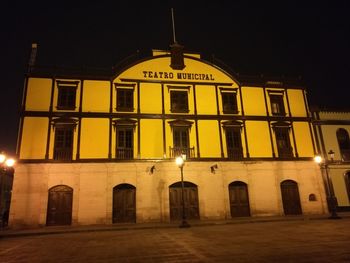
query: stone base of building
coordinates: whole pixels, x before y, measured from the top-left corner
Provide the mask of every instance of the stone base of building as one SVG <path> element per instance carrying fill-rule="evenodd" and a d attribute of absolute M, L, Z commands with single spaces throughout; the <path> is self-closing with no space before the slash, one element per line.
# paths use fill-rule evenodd
<path fill-rule="evenodd" d="M 16 168 L 13 187 L 9 223 L 10 227 L 57 225 L 69 224 L 74 225 L 107 224 L 130 222 L 140 223 L 147 222 L 167 222 L 181 219 L 183 210 L 182 189 L 184 194 L 185 212 L 187 219 L 214 220 L 245 216 L 275 216 L 299 214 L 309 215 L 327 213 L 327 208 L 323 182 L 319 166 L 311 161 L 287 161 L 227 162 L 187 161 L 183 169 L 183 189 L 181 182 L 181 172 L 173 161 L 136 161 L 119 163 L 59 163 L 19 164 Z"/>

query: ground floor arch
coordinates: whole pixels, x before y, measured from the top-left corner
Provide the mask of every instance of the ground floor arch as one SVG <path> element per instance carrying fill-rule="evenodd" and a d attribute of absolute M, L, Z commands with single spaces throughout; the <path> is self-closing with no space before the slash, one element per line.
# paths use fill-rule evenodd
<path fill-rule="evenodd" d="M 240 181 L 237 181 L 230 183 L 228 187 L 229 191 L 230 208 L 231 216 L 232 217 L 243 217 L 250 216 L 250 209 L 249 202 L 248 187 L 246 183 Z"/>
<path fill-rule="evenodd" d="M 190 182 L 184 182 L 184 193 L 185 213 L 187 219 L 200 219 L 199 213 L 198 190 L 198 186 Z M 170 221 L 177 220 L 181 220 L 183 211 L 182 200 L 182 189 L 181 182 L 177 182 L 169 186 L 169 194 L 170 216 Z"/>
<path fill-rule="evenodd" d="M 48 194 L 48 201 L 47 214 L 46 225 L 50 226 L 57 225 L 70 225 L 72 221 L 72 212 L 73 190 L 71 187 L 64 185 L 58 185 L 49 189 Z"/>
<path fill-rule="evenodd" d="M 113 208 L 112 223 L 136 223 L 136 189 L 133 185 L 124 183 L 118 185 L 113 188 Z"/>
<path fill-rule="evenodd" d="M 286 180 L 282 182 L 281 181 L 280 188 L 281 186 L 281 191 L 283 206 L 284 214 L 287 215 L 298 215 L 302 214 L 299 191 L 297 182 L 296 182 L 292 180 Z"/>

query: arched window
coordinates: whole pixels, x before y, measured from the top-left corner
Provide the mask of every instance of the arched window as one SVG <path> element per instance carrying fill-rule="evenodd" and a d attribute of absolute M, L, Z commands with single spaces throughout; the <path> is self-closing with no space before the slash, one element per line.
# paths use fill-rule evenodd
<path fill-rule="evenodd" d="M 341 157 L 343 161 L 350 161 L 350 144 L 349 135 L 347 131 L 344 129 L 342 128 L 337 130 L 336 134 L 339 146 Z"/>

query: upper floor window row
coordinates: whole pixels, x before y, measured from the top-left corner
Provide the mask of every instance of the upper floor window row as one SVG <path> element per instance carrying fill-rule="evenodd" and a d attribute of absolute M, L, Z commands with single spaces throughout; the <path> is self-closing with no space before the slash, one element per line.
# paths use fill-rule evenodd
<path fill-rule="evenodd" d="M 58 110 L 75 110 L 76 106 L 76 97 L 77 89 L 79 82 L 80 81 L 57 81 L 58 92 L 57 107 Z"/>

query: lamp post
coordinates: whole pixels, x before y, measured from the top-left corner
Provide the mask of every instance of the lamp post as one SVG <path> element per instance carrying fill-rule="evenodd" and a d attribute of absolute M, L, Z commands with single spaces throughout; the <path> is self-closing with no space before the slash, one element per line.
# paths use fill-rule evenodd
<path fill-rule="evenodd" d="M 330 157 L 330 162 L 327 160 L 329 159 L 324 159 L 320 156 L 319 155 L 314 158 L 315 162 L 319 164 L 322 170 L 322 168 L 324 168 L 326 175 L 327 198 L 327 202 L 329 209 L 331 213 L 329 219 L 338 219 L 342 218 L 338 216 L 336 209 L 337 200 L 335 196 L 333 187 L 332 180 L 329 174 L 329 164 L 331 161 L 331 164 L 334 160 L 334 153 L 331 149 L 328 153 Z"/>
<path fill-rule="evenodd" d="M 182 221 L 180 225 L 178 226 L 181 228 L 185 228 L 190 227 L 189 223 L 186 220 L 185 206 L 184 191 L 183 171 L 183 168 L 185 164 L 186 156 L 187 155 L 183 154 L 175 159 L 177 165 L 180 169 L 181 173 L 181 192 L 182 210 Z"/>
<path fill-rule="evenodd" d="M 7 225 L 9 213 L 11 194 L 13 178 L 13 168 L 12 168 L 16 161 L 12 158 L 8 158 L 3 152 L 1 153 L 0 154 L 0 228 L 2 228 Z"/>

